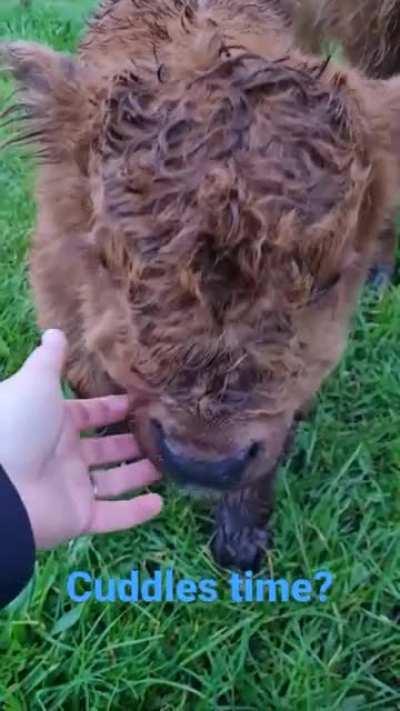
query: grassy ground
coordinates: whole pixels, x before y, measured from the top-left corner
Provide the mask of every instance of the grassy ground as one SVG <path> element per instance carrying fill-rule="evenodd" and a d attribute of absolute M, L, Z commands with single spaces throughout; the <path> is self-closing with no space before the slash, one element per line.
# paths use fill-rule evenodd
<path fill-rule="evenodd" d="M 400 710 L 400 508 L 399 485 L 400 453 L 400 289 L 395 287 L 380 301 L 366 300 L 360 312 L 345 360 L 323 391 L 311 420 L 301 428 L 293 455 L 281 473 L 278 495 L 275 547 L 261 575 L 289 578 L 311 577 L 317 569 L 329 569 L 335 577 L 326 602 L 234 604 L 228 597 L 227 575 L 215 569 L 208 552 L 209 515 L 199 502 L 189 503 L 176 492 L 166 492 L 167 505 L 160 519 L 133 533 L 83 539 L 56 552 L 40 556 L 34 582 L 0 618 L 0 706 L 8 711 L 56 709 L 102 711 L 107 709 L 176 711 L 186 710 L 364 711 L 368 709 Z M 25 158 L 14 151 L 0 158 L 0 357 L 2 376 L 10 374 L 23 360 L 38 338 L 25 277 L 25 250 L 35 211 L 31 197 L 32 171 Z M 132 567 L 140 567 L 144 575 L 159 567 L 174 567 L 176 578 L 217 578 L 220 599 L 213 603 L 174 603 L 108 604 L 92 601 L 79 605 L 71 603 L 66 592 L 66 579 L 71 570 L 91 570 L 96 577 L 125 577 Z M 37 38 L 61 49 L 73 48 L 87 4 L 81 1 L 33 0 L 33 9 L 20 11 L 18 2 L 2 0 L 0 11 L 1 37 Z"/>

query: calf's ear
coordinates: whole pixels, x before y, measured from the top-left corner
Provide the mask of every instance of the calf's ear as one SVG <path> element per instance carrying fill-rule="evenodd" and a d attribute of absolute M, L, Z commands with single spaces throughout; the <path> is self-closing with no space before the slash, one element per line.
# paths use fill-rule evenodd
<path fill-rule="evenodd" d="M 0 44 L 0 69 L 15 79 L 17 90 L 13 96 L 12 103 L 5 107 L 1 115 L 4 123 L 13 125 L 16 131 L 6 143 L 22 143 L 33 145 L 38 156 L 45 161 L 57 162 L 75 157 L 82 161 L 82 155 L 78 155 L 88 130 L 91 109 L 88 73 L 77 60 L 35 43 L 13 42 Z"/>

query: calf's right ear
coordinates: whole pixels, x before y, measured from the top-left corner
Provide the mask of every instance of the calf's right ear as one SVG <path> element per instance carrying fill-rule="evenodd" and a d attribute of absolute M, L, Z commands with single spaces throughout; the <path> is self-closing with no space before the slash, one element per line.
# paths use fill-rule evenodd
<path fill-rule="evenodd" d="M 13 42 L 0 44 L 0 69 L 14 78 L 18 90 L 14 96 L 15 103 L 6 107 L 2 114 L 3 120 L 14 124 L 16 132 L 10 139 L 9 143 L 17 142 L 33 145 L 38 155 L 44 160 L 61 161 L 71 157 L 82 143 L 90 122 L 90 114 L 92 110 L 90 102 L 90 81 L 88 84 L 88 71 L 83 68 L 77 60 L 35 43 Z"/>

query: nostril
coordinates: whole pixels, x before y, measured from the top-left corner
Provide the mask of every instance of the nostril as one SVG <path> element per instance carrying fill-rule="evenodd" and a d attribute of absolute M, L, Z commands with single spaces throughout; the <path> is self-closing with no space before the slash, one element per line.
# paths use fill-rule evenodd
<path fill-rule="evenodd" d="M 251 446 L 248 452 L 248 457 L 251 459 L 255 459 L 259 453 L 260 449 L 260 447 L 259 443 L 255 442 L 251 445 Z"/>
<path fill-rule="evenodd" d="M 151 426 L 156 434 L 157 438 L 161 438 L 164 434 L 162 425 L 161 424 L 158 420 L 152 418 L 151 422 Z"/>

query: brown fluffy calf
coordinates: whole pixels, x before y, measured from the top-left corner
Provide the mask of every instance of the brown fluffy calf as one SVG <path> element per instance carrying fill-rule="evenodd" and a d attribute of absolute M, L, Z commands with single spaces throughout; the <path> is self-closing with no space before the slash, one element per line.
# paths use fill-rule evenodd
<path fill-rule="evenodd" d="M 220 563 L 255 569 L 267 540 L 265 521 L 274 474 L 298 415 L 340 358 L 359 289 L 371 265 L 382 226 L 397 197 L 399 170 L 397 159 L 400 118 L 400 81 L 370 81 L 356 69 L 336 66 L 298 48 L 290 3 L 277 0 L 106 0 L 93 22 L 76 58 L 65 57 L 35 44 L 13 43 L 2 47 L 3 60 L 20 84 L 20 104 L 9 111 L 22 119 L 22 140 L 36 144 L 40 167 L 37 191 L 39 214 L 31 255 L 31 275 L 41 327 L 62 327 L 72 347 L 66 375 L 78 393 L 89 396 L 126 391 L 132 400 L 132 426 L 146 455 L 185 485 L 220 493 L 213 550 Z"/>

